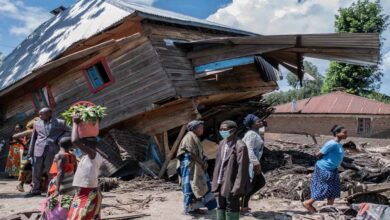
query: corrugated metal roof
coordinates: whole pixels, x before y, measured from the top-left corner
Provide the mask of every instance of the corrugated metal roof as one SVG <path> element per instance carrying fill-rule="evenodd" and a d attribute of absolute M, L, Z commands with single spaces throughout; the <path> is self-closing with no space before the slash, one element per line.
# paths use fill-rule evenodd
<path fill-rule="evenodd" d="M 27 76 L 44 65 L 56 59 L 65 51 L 74 44 L 95 35 L 116 24 L 126 17 L 135 13 L 146 18 L 168 22 L 200 27 L 203 27 L 241 34 L 255 34 L 239 30 L 215 23 L 148 6 L 131 3 L 130 0 L 80 0 L 60 14 L 53 17 L 41 25 L 8 55 L 4 60 L 3 64 L 0 68 L 0 91 L 1 91 Z"/>
<path fill-rule="evenodd" d="M 275 107 L 275 113 L 278 114 L 292 113 L 311 114 L 353 114 L 376 115 L 390 115 L 390 104 L 387 104 L 373 100 L 339 91 L 314 97 L 297 101 L 297 108 L 294 113 L 291 102 L 286 104 L 280 105 Z"/>
<path fill-rule="evenodd" d="M 110 3 L 122 9 L 130 12 L 133 11 L 137 11 L 138 15 L 145 18 L 162 21 L 170 23 L 181 24 L 190 26 L 201 27 L 229 32 L 234 33 L 245 35 L 258 35 L 254 33 L 234 28 L 213 22 L 207 20 L 201 19 L 196 18 L 178 13 L 157 8 L 151 6 L 133 3 L 129 0 L 106 0 L 106 2 Z"/>

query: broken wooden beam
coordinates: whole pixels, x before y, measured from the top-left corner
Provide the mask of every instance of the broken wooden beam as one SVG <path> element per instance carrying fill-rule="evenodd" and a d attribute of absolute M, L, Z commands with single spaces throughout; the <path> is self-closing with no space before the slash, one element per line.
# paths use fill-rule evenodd
<path fill-rule="evenodd" d="M 363 192 L 358 192 L 351 195 L 346 198 L 347 200 L 351 200 L 357 197 L 358 196 L 368 194 L 377 193 L 381 193 L 385 192 L 390 191 L 390 183 L 381 183 L 383 184 L 378 184 L 366 185 L 366 190 Z"/>
<path fill-rule="evenodd" d="M 151 215 L 147 214 L 122 214 L 120 215 L 104 216 L 100 219 L 103 220 L 118 220 L 133 219 L 149 216 Z"/>
<path fill-rule="evenodd" d="M 168 158 L 168 154 L 170 153 L 169 141 L 168 136 L 168 132 L 166 131 L 164 131 L 163 136 L 163 143 L 165 155 L 165 158 Z"/>
<path fill-rule="evenodd" d="M 159 151 L 160 151 L 160 155 L 165 158 L 165 152 L 164 147 L 161 143 L 159 136 L 160 135 L 154 135 L 153 137 L 155 142 L 157 146 Z"/>
<path fill-rule="evenodd" d="M 181 141 L 184 136 L 184 135 L 186 131 L 186 127 L 184 124 L 181 128 L 181 129 L 178 136 L 175 141 L 173 146 L 169 153 L 165 159 L 164 163 L 159 173 L 158 177 L 161 178 L 164 174 L 167 168 L 169 163 L 176 153 L 176 151 L 177 151 Z"/>

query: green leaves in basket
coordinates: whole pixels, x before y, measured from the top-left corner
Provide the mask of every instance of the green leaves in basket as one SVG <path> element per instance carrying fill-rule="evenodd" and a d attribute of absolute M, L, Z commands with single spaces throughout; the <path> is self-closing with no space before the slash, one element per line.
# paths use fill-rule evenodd
<path fill-rule="evenodd" d="M 78 112 L 80 115 L 80 119 L 83 121 L 90 121 L 95 122 L 102 119 L 106 114 L 105 115 L 106 108 L 101 106 L 88 106 L 81 105 L 77 106 L 72 106 L 66 111 L 62 113 L 62 116 L 68 125 L 71 125 L 73 116 Z"/>

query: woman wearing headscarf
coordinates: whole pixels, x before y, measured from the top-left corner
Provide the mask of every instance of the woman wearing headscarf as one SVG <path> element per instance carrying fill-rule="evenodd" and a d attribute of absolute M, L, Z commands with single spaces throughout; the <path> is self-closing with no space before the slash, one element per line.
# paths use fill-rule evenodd
<path fill-rule="evenodd" d="M 331 130 L 331 131 L 335 138 L 327 142 L 320 150 L 315 156 L 319 159 L 316 163 L 315 170 L 312 176 L 311 185 L 311 198 L 303 203 L 303 205 L 309 212 L 313 213 L 317 211 L 313 205 L 315 201 L 327 199 L 328 205 L 333 205 L 335 199 L 340 197 L 341 186 L 339 174 L 338 169 L 341 164 L 343 160 L 344 154 L 344 150 L 341 141 L 347 138 L 347 130 L 343 126 L 335 125 Z"/>
<path fill-rule="evenodd" d="M 179 173 L 181 180 L 181 185 L 183 194 L 184 210 L 184 214 L 205 214 L 200 208 L 205 207 L 209 210 L 215 209 L 217 205 L 214 196 L 211 192 L 211 186 L 209 177 L 207 173 L 207 159 L 203 153 L 203 148 L 201 143 L 199 137 L 203 135 L 204 127 L 204 121 L 193 120 L 187 126 L 188 133 L 183 138 L 178 149 L 177 156 L 179 163 Z"/>
<path fill-rule="evenodd" d="M 244 142 L 237 138 L 237 124 L 233 121 L 228 120 L 223 122 L 220 126 L 220 134 L 223 139 L 219 145 L 214 171 L 213 175 L 212 190 L 217 196 L 218 209 L 217 210 L 217 220 L 238 220 L 240 216 L 240 197 L 244 196 L 247 190 L 249 179 L 249 160 L 247 148 Z"/>
<path fill-rule="evenodd" d="M 247 193 L 242 199 L 242 206 L 241 211 L 246 212 L 250 211 L 249 204 L 250 197 L 263 187 L 265 184 L 265 179 L 262 174 L 260 161 L 263 153 L 264 142 L 259 132 L 259 128 L 263 127 L 263 123 L 257 116 L 253 114 L 248 114 L 244 120 L 244 124 L 248 130 L 245 134 L 242 140 L 244 141 L 248 149 L 249 158 L 250 162 L 249 167 L 249 175 L 251 184 L 250 185 Z"/>

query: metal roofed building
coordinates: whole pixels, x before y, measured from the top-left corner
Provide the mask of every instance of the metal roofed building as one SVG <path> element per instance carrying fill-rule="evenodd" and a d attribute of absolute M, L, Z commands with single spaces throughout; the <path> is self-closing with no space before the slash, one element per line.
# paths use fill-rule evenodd
<path fill-rule="evenodd" d="M 390 138 L 390 104 L 380 102 L 340 91 L 336 91 L 331 93 L 297 101 L 296 104 L 289 103 L 276 106 L 274 114 L 268 119 L 269 131 L 275 133 L 304 133 L 316 135 L 331 135 L 330 130 L 332 126 L 336 124 L 345 126 L 349 132 L 349 136 L 362 137 L 367 137 Z"/>
<path fill-rule="evenodd" d="M 152 7 L 135 4 L 128 0 L 80 0 L 65 10 L 56 10 L 56 15 L 41 25 L 6 57 L 0 71 L 0 139 L 8 140 L 16 123 L 24 123 L 37 115 L 38 110 L 43 107 L 51 107 L 57 116 L 76 102 L 86 100 L 107 107 L 107 116 L 100 121 L 101 136 L 114 128 L 129 129 L 152 136 L 167 137 L 170 131 L 171 136 L 184 125 L 195 118 L 215 118 L 217 114 L 208 114 L 209 110 L 227 104 L 236 103 L 247 104 L 249 100 L 258 100 L 262 94 L 268 93 L 278 88 L 277 82 L 280 78 L 280 66 L 285 67 L 302 79 L 304 74 L 302 67 L 304 57 L 312 57 L 362 65 L 377 65 L 379 56 L 379 34 L 350 33 L 278 35 L 263 36 L 188 16 Z M 160 152 L 170 155 L 168 143 L 164 141 L 160 146 Z"/>

